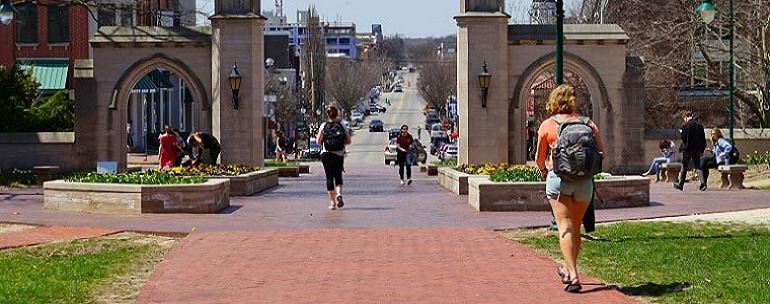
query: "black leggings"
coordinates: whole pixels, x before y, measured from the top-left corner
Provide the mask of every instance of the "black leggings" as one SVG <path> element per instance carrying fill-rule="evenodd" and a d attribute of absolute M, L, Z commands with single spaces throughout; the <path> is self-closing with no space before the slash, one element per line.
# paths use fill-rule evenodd
<path fill-rule="evenodd" d="M 327 191 L 333 191 L 335 188 L 335 184 L 339 186 L 343 185 L 342 172 L 344 161 L 344 157 L 330 152 L 326 152 L 321 155 L 321 160 L 324 167 L 326 178 L 326 185 Z"/>
<path fill-rule="evenodd" d="M 401 180 L 404 180 L 404 170 L 406 167 L 406 175 L 407 179 L 411 179 L 411 165 L 413 164 L 407 164 L 406 157 L 407 153 L 399 150 L 397 153 L 397 157 L 396 162 L 399 166 L 399 175 Z"/>

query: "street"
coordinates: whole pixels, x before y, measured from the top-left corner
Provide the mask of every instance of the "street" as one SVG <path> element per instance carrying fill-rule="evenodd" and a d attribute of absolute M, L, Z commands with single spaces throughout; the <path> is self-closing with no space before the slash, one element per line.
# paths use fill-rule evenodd
<path fill-rule="evenodd" d="M 383 92 L 378 103 L 386 106 L 385 99 L 390 99 L 391 105 L 385 113 L 374 113 L 366 117 L 358 127 L 353 127 L 354 132 L 351 145 L 347 147 L 346 164 L 355 165 L 384 165 L 384 148 L 388 141 L 388 130 L 405 124 L 409 126 L 410 132 L 414 138 L 418 138 L 417 129 L 418 125 L 422 130 L 422 142 L 429 151 L 429 136 L 424 128 L 425 118 L 423 111 L 425 104 L 416 87 L 418 73 L 403 73 L 405 79 L 403 92 Z M 373 119 L 383 120 L 385 132 L 368 132 L 369 122 Z M 438 157 L 428 154 L 427 163 L 438 161 Z"/>

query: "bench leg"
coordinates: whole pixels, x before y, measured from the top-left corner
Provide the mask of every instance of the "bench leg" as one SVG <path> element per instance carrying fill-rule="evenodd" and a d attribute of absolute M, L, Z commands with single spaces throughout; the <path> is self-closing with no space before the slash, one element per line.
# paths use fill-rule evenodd
<path fill-rule="evenodd" d="M 666 169 L 665 176 L 665 182 L 670 182 L 672 183 L 677 181 L 678 179 L 679 172 L 678 170 Z"/>
<path fill-rule="evenodd" d="M 745 188 L 742 183 L 744 179 L 744 176 L 743 172 L 735 172 L 730 174 L 729 179 L 729 189 L 743 189 Z"/>
<path fill-rule="evenodd" d="M 721 183 L 720 188 L 726 188 L 728 187 L 730 182 L 729 181 L 729 173 L 721 173 Z"/>

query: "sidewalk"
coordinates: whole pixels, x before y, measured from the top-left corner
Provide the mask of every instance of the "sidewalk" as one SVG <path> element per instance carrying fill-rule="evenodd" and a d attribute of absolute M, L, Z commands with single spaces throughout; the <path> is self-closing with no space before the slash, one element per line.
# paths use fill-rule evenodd
<path fill-rule="evenodd" d="M 112 231 L 122 230 L 190 233 L 167 256 L 157 268 L 139 296 L 137 303 L 537 303 L 547 302 L 584 303 L 636 303 L 633 299 L 603 285 L 586 285 L 581 295 L 567 294 L 555 273 L 556 262 L 503 237 L 493 230 L 545 226 L 550 218 L 549 212 L 518 212 L 478 213 L 467 205 L 466 197 L 458 197 L 439 187 L 434 177 L 415 172 L 413 186 L 399 187 L 396 169 L 389 166 L 348 166 L 345 178 L 345 209 L 328 211 L 320 163 L 311 163 L 311 174 L 296 178 L 281 178 L 278 187 L 251 197 L 233 197 L 232 207 L 223 213 L 206 215 L 194 214 L 101 215 L 45 211 L 42 207 L 42 190 L 34 188 L 0 193 L 0 222 L 26 223 L 45 226 L 90 227 Z M 730 191 L 715 189 L 701 193 L 688 184 L 681 193 L 667 184 L 651 184 L 651 207 L 597 210 L 597 221 L 605 222 L 751 210 L 770 211 L 766 192 L 753 190 Z M 14 234 L 17 244 L 30 234 Z M 584 283 L 597 282 L 593 277 L 581 276 Z"/>

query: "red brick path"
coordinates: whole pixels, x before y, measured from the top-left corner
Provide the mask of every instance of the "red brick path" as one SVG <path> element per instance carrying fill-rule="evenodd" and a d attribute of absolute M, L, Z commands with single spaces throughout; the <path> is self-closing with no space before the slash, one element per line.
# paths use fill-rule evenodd
<path fill-rule="evenodd" d="M 346 229 L 225 233 L 193 233 L 178 244 L 156 270 L 135 303 L 571 303 L 639 303 L 619 292 L 602 285 L 585 285 L 583 294 L 572 294 L 562 291 L 562 285 L 555 271 L 557 263 L 503 237 L 499 233 L 482 229 Z M 581 277 L 585 283 L 597 281 L 588 277 Z"/>

